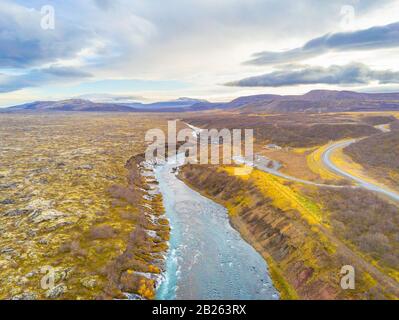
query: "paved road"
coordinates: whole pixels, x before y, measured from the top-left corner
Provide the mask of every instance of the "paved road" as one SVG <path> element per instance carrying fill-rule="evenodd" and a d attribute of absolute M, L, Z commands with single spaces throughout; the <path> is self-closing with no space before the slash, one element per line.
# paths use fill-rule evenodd
<path fill-rule="evenodd" d="M 271 168 L 267 165 L 271 160 L 263 156 L 255 155 L 255 158 L 253 162 L 249 163 L 242 159 L 242 157 L 233 157 L 233 160 L 237 163 L 244 163 L 257 169 L 288 180 L 304 184 L 316 186 L 320 187 L 335 188 L 346 188 L 350 187 L 357 188 L 353 186 L 349 186 L 345 185 L 346 186 L 339 185 L 323 184 L 314 182 L 298 178 L 285 174 L 279 171 L 280 167 L 280 164 L 275 165 Z M 273 163 L 276 163 L 274 160 Z"/>
<path fill-rule="evenodd" d="M 343 142 L 338 142 L 328 147 L 321 157 L 324 163 L 329 169 L 342 176 L 350 179 L 358 183 L 362 187 L 369 190 L 381 193 L 396 201 L 399 201 L 399 193 L 391 190 L 385 187 L 380 186 L 364 180 L 351 174 L 336 166 L 331 160 L 331 156 L 333 152 L 337 149 L 346 147 L 352 144 L 358 140 L 354 139 Z"/>

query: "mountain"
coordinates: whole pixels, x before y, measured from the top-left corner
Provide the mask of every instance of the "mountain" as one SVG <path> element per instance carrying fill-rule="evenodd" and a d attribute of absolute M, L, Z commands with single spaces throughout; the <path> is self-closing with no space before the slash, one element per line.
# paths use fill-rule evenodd
<path fill-rule="evenodd" d="M 68 99 L 70 100 L 54 101 L 40 101 L 34 102 L 12 107 L 6 109 L 6 111 L 64 111 L 99 112 L 131 112 L 135 110 L 127 106 L 122 105 L 118 104 L 108 103 L 98 103 L 92 102 L 88 100 L 78 99 Z"/>
<path fill-rule="evenodd" d="M 208 103 L 206 100 L 193 99 L 189 98 L 181 98 L 172 101 L 158 102 L 145 104 L 140 102 L 124 103 L 95 102 L 85 99 L 71 99 L 59 101 L 38 101 L 34 102 L 11 107 L 2 110 L 8 112 L 27 111 L 69 111 L 92 112 L 167 112 L 190 111 L 192 106 L 197 104 Z"/>
<path fill-rule="evenodd" d="M 265 94 L 240 97 L 229 102 L 225 103 L 213 103 L 208 101 L 188 98 L 180 98 L 176 100 L 151 103 L 131 102 L 133 103 L 117 103 L 95 102 L 83 99 L 73 99 L 58 101 L 38 101 L 8 108 L 2 110 L 7 112 L 22 111 L 75 111 L 118 112 L 190 112 L 212 110 L 217 109 L 242 113 L 261 113 L 311 112 L 309 113 L 336 112 L 377 111 L 399 111 L 399 93 L 362 93 L 349 91 L 317 90 L 313 90 L 303 95 L 289 95 L 285 96 L 281 95 Z"/>
<path fill-rule="evenodd" d="M 303 95 L 284 95 L 264 94 L 239 97 L 230 102 L 224 103 L 199 102 L 188 108 L 180 111 L 200 111 L 216 109 L 227 110 L 242 113 L 275 113 L 298 112 L 311 112 L 309 113 L 330 112 L 371 111 L 380 111 L 399 110 L 399 93 L 362 93 L 351 91 L 317 90 L 313 90 Z"/>
<path fill-rule="evenodd" d="M 196 104 L 201 103 L 207 103 L 206 100 L 195 99 L 183 97 L 175 100 L 159 102 L 151 103 L 141 103 L 137 102 L 133 103 L 122 103 L 122 104 L 136 109 L 140 109 L 140 111 L 160 111 L 169 112 L 178 111 L 185 108 L 189 108 Z"/>
<path fill-rule="evenodd" d="M 339 100 L 361 99 L 370 100 L 399 100 L 399 93 L 362 93 L 351 91 L 324 90 L 313 90 L 303 95 L 303 97 L 307 99 L 322 100 L 332 99 Z"/>
<path fill-rule="evenodd" d="M 399 110 L 399 93 L 361 93 L 350 91 L 314 90 L 302 95 L 280 96 L 269 95 L 246 97 L 245 100 L 246 103 L 237 108 L 234 100 L 228 104 L 227 108 L 235 110 L 242 113 L 269 113 L 302 112 L 340 112 L 363 111 L 378 111 Z"/>
<path fill-rule="evenodd" d="M 243 107 L 252 104 L 263 104 L 272 102 L 274 100 L 281 98 L 281 95 L 263 94 L 262 95 L 258 95 L 246 96 L 240 97 L 233 100 L 229 103 L 227 108 L 231 108 L 231 109 Z"/>

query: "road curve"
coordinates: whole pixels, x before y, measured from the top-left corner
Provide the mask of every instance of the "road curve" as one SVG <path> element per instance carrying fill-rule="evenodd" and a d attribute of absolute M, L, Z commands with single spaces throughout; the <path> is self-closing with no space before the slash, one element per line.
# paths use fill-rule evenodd
<path fill-rule="evenodd" d="M 255 160 L 251 163 L 246 163 L 245 161 L 241 160 L 236 157 L 232 159 L 239 163 L 245 163 L 248 165 L 252 166 L 257 169 L 282 178 L 292 181 L 304 184 L 316 186 L 320 187 L 335 188 L 357 188 L 353 186 L 341 185 L 334 185 L 318 183 L 298 178 L 285 174 L 279 171 L 279 168 L 269 168 L 267 164 L 271 160 L 264 157 L 255 154 Z"/>
<path fill-rule="evenodd" d="M 255 154 L 254 156 L 254 160 L 248 163 L 243 157 L 233 156 L 233 160 L 237 163 L 245 164 L 253 167 L 257 169 L 279 177 L 292 181 L 304 184 L 316 186 L 320 187 L 333 188 L 339 189 L 340 188 L 357 188 L 357 186 L 338 185 L 334 185 L 318 183 L 298 178 L 285 174 L 279 171 L 280 167 L 279 162 L 276 167 L 274 164 L 273 168 L 269 168 L 268 164 L 271 159 L 266 158 L 266 157 Z M 193 130 L 193 136 L 197 138 L 203 129 L 184 122 L 189 128 Z M 277 163 L 275 160 L 273 163 Z"/>
<path fill-rule="evenodd" d="M 359 186 L 369 190 L 383 194 L 396 201 L 399 201 L 399 193 L 393 191 L 383 187 L 364 180 L 349 173 L 338 167 L 332 162 L 331 157 L 332 153 L 337 149 L 346 147 L 352 144 L 358 140 L 353 139 L 347 141 L 334 143 L 326 149 L 322 156 L 322 160 L 325 165 L 331 170 L 336 173 L 346 178 L 348 178 L 358 183 Z"/>

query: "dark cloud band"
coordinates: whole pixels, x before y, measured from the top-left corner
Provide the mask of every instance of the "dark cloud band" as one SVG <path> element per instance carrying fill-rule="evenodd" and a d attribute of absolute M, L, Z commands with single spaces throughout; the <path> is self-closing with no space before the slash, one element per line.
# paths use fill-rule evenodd
<path fill-rule="evenodd" d="M 395 83 L 399 83 L 399 72 L 374 70 L 363 64 L 356 63 L 352 63 L 342 66 L 334 65 L 326 68 L 315 66 L 305 66 L 292 70 L 284 69 L 258 76 L 246 78 L 238 81 L 227 83 L 228 86 L 251 87 L 274 87 L 298 85 L 311 84 L 326 84 L 347 85 L 368 84 L 376 80 L 379 84 Z"/>
<path fill-rule="evenodd" d="M 24 88 L 35 87 L 52 83 L 59 81 L 64 81 L 65 79 L 72 80 L 79 80 L 92 77 L 91 73 L 85 72 L 75 68 L 53 67 L 48 67 L 50 68 L 36 69 L 32 70 L 24 74 L 18 75 L 5 75 L 0 74 L 0 93 L 4 93 L 19 90 Z"/>
<path fill-rule="evenodd" d="M 294 62 L 314 57 L 330 51 L 368 50 L 397 47 L 399 44 L 399 22 L 387 25 L 372 27 L 368 29 L 350 32 L 346 32 L 329 34 L 310 40 L 302 47 L 280 52 L 262 52 L 255 54 L 251 60 L 246 62 L 246 64 L 257 65 L 263 65 Z"/>

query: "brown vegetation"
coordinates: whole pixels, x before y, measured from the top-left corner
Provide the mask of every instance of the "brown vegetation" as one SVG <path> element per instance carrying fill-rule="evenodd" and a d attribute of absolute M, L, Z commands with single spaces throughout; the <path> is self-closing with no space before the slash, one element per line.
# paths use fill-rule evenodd
<path fill-rule="evenodd" d="M 395 269 L 399 266 L 399 222 L 398 207 L 380 198 L 374 193 L 360 189 L 348 189 L 330 190 L 323 187 L 317 194 L 317 196 L 330 213 L 330 219 L 336 233 L 341 237 L 354 244 L 358 249 L 366 254 L 383 266 Z"/>
<path fill-rule="evenodd" d="M 182 179 L 208 196 L 226 206 L 229 210 L 232 225 L 262 254 L 267 261 L 274 283 L 284 298 L 321 299 L 380 299 L 394 296 L 399 293 L 398 286 L 389 288 L 373 279 L 367 270 L 374 270 L 372 266 L 358 255 L 347 248 L 338 239 L 340 235 L 345 240 L 345 234 L 341 234 L 342 230 L 337 229 L 337 238 L 326 228 L 320 225 L 311 224 L 294 208 L 279 209 L 273 200 L 264 195 L 249 177 L 245 179 L 236 176 L 232 176 L 214 166 L 194 165 L 186 165 L 181 172 Z M 339 272 L 341 267 L 347 264 L 353 265 L 357 271 L 356 290 L 346 291 L 341 289 L 340 284 Z M 323 211 L 323 219 L 327 224 L 331 216 L 327 210 Z M 385 207 L 381 204 L 381 208 L 390 207 L 384 203 Z M 305 201 L 310 206 L 310 198 Z M 370 227 L 373 219 L 365 227 Z M 338 212 L 332 215 L 337 219 Z M 388 217 L 393 218 L 391 212 Z M 390 259 L 387 255 L 384 259 Z M 337 228 L 334 223 L 332 227 Z"/>
<path fill-rule="evenodd" d="M 369 170 L 369 174 L 376 178 L 378 180 L 386 180 L 391 185 L 395 187 L 399 187 L 399 131 L 394 130 L 394 131 L 387 133 L 383 133 L 366 138 L 351 145 L 344 149 L 344 152 L 352 158 L 355 162 L 359 163 L 364 167 Z"/>
<path fill-rule="evenodd" d="M 398 121 L 397 120 L 394 116 L 390 115 L 386 116 L 380 115 L 377 115 L 373 116 L 367 116 L 363 118 L 362 117 L 362 121 L 366 123 L 374 126 L 377 125 L 386 124 L 394 122 Z"/>
<path fill-rule="evenodd" d="M 296 114 L 265 116 L 252 116 L 228 114 L 221 114 L 221 115 L 186 117 L 186 121 L 198 127 L 212 129 L 212 128 L 221 129 L 225 128 L 230 129 L 254 129 L 254 136 L 257 143 L 273 143 L 281 146 L 298 147 L 308 147 L 320 145 L 327 143 L 331 140 L 338 140 L 351 137 L 352 138 L 368 136 L 378 132 L 372 125 L 359 122 L 357 124 L 350 116 L 330 115 L 310 115 Z"/>
<path fill-rule="evenodd" d="M 113 238 L 117 236 L 117 230 L 116 230 L 112 227 L 108 225 L 102 225 L 98 226 L 95 226 L 90 229 L 90 231 L 89 238 L 93 240 L 104 239 L 108 239 Z"/>

